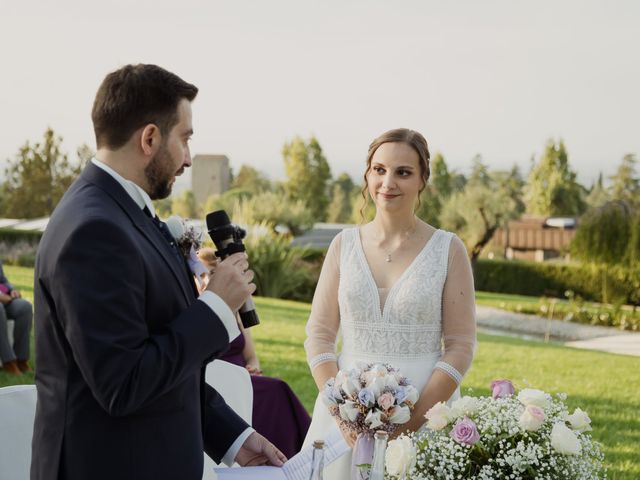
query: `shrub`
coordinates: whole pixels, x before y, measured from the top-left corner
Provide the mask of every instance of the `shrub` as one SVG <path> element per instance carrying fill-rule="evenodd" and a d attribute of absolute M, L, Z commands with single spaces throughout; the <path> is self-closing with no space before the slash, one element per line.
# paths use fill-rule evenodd
<path fill-rule="evenodd" d="M 476 290 L 533 296 L 544 296 L 564 298 L 565 292 L 570 290 L 585 300 L 608 303 L 620 303 L 640 305 L 640 267 L 607 266 L 586 264 L 562 264 L 480 259 L 476 265 L 474 273 Z"/>
<path fill-rule="evenodd" d="M 247 238 L 246 244 L 249 257 L 250 267 L 255 273 L 255 281 L 258 295 L 270 297 L 308 301 L 311 297 L 317 280 L 312 273 L 310 266 L 305 260 L 307 249 L 302 247 L 295 247 L 290 245 L 290 240 L 288 236 L 270 233 L 263 235 L 252 235 Z"/>

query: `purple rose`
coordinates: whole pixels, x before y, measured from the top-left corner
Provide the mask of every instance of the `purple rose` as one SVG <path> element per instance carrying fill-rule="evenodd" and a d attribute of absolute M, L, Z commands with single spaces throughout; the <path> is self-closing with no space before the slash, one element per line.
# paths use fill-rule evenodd
<path fill-rule="evenodd" d="M 452 438 L 459 443 L 470 445 L 474 444 L 480 439 L 480 435 L 475 424 L 472 420 L 465 416 L 465 417 L 454 426 L 450 433 L 451 438 Z"/>
<path fill-rule="evenodd" d="M 396 401 L 397 404 L 399 405 L 406 400 L 408 394 L 405 388 L 401 386 L 399 386 L 399 387 L 395 389 L 394 394 Z"/>
<path fill-rule="evenodd" d="M 510 380 L 502 379 L 492 381 L 491 386 L 493 399 L 502 398 L 508 397 L 514 394 L 515 390 Z"/>

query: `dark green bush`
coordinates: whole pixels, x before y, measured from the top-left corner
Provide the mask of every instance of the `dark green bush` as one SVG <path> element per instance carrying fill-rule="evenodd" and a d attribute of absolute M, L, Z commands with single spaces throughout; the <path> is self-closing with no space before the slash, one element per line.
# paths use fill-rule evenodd
<path fill-rule="evenodd" d="M 568 290 L 586 300 L 607 303 L 620 303 L 640 305 L 640 267 L 628 268 L 620 266 L 601 266 L 586 264 L 565 264 L 481 259 L 477 262 L 474 273 L 476 289 L 482 291 L 563 298 Z"/>

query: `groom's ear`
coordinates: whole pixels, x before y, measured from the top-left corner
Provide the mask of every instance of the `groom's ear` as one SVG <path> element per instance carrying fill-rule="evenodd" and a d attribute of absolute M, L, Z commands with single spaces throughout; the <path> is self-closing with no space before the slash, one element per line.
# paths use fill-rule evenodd
<path fill-rule="evenodd" d="M 154 124 L 148 124 L 142 128 L 140 133 L 139 144 L 142 151 L 145 156 L 151 157 L 155 155 L 159 149 L 162 139 L 159 127 Z"/>

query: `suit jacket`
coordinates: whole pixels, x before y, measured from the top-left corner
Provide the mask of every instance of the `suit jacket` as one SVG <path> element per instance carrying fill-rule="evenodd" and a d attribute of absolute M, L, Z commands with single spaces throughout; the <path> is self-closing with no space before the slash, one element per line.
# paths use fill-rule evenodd
<path fill-rule="evenodd" d="M 9 291 L 13 289 L 13 287 L 5 275 L 3 269 L 2 263 L 0 261 L 0 284 L 5 285 L 6 287 Z"/>
<path fill-rule="evenodd" d="M 209 307 L 195 298 L 192 279 L 159 230 L 113 177 L 90 163 L 57 206 L 40 243 L 35 269 L 36 379 L 38 398 L 34 428 L 31 480 L 202 479 L 203 450 L 218 462 L 247 424 L 230 409 L 213 389 L 204 383 L 204 366 L 227 350 L 229 339 L 225 327 Z"/>

